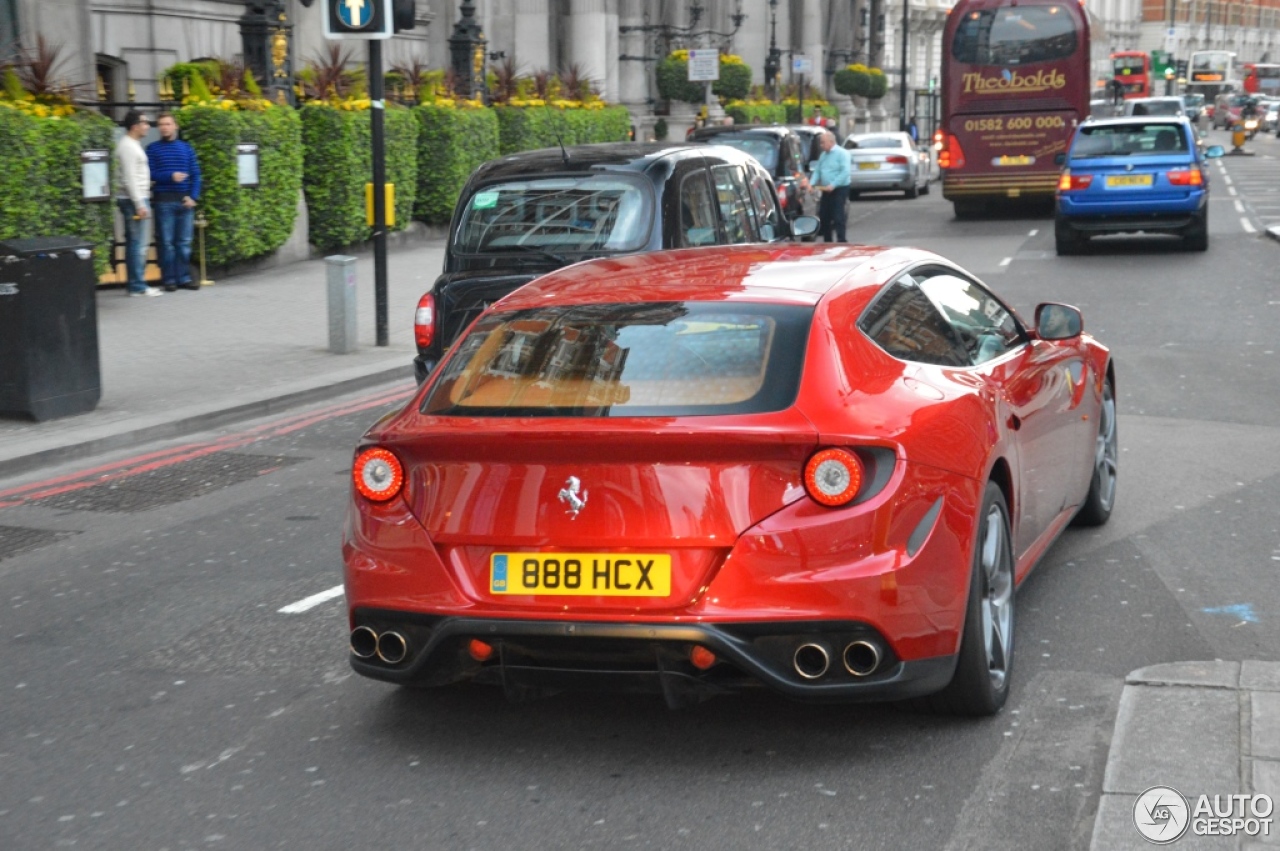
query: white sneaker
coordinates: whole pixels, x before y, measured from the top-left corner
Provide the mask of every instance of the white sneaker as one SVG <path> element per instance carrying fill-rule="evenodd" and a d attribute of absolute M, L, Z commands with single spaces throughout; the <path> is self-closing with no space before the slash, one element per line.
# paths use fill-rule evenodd
<path fill-rule="evenodd" d="M 137 292 L 130 292 L 127 294 L 131 297 L 151 297 L 160 296 L 164 294 L 160 288 L 148 286 L 145 290 Z"/>

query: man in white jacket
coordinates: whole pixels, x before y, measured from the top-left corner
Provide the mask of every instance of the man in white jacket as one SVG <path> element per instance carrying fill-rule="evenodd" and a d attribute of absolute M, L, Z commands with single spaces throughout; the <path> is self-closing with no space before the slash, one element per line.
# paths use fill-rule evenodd
<path fill-rule="evenodd" d="M 129 110 L 123 122 L 126 133 L 120 138 L 115 151 L 117 162 L 117 204 L 124 218 L 126 239 L 126 260 L 128 295 L 133 296 L 159 296 L 163 294 L 161 289 L 147 286 L 145 282 L 146 254 L 150 240 L 151 203 L 151 179 L 148 159 L 140 141 L 147 133 L 150 125 L 148 119 L 137 110 Z"/>

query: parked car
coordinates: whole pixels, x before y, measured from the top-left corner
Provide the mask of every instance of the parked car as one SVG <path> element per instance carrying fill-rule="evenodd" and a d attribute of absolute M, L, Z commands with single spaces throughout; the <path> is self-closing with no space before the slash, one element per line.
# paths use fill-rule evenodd
<path fill-rule="evenodd" d="M 1123 109 L 1123 116 L 1186 116 L 1185 106 L 1181 97 L 1174 96 L 1137 98 L 1124 101 Z"/>
<path fill-rule="evenodd" d="M 928 696 L 933 708 L 965 715 L 993 715 L 1007 699 L 1015 650 L 1015 589 L 1069 522 L 1100 526 L 1112 514 L 1117 468 L 1115 377 L 1108 350 L 1083 332 L 1078 309 L 1042 303 L 1030 325 L 973 276 L 936 254 L 912 249 L 839 245 L 712 247 L 593 260 L 549 274 L 487 309 L 407 406 L 373 425 L 357 445 L 343 551 L 352 667 L 363 676 L 411 686 L 470 681 L 501 686 L 514 699 L 579 688 L 655 692 L 676 708 L 712 694 L 762 686 L 794 699 L 850 701 Z"/>
<path fill-rule="evenodd" d="M 462 191 L 452 218 L 443 273 L 420 301 L 415 316 L 415 373 L 423 381 L 455 338 L 487 306 L 545 272 L 585 259 L 686 246 L 765 242 L 815 233 L 819 222 L 810 216 L 788 221 L 779 210 L 776 188 L 768 172 L 752 157 L 730 146 L 645 143 L 620 143 L 523 152 L 486 163 L 475 171 Z"/>
<path fill-rule="evenodd" d="M 808 165 L 809 149 L 802 138 L 789 128 L 781 125 L 744 125 L 740 126 L 715 126 L 696 129 L 690 135 L 689 141 L 697 143 L 710 143 L 734 147 L 754 157 L 770 174 L 778 189 L 778 200 L 786 217 L 792 219 L 801 214 L 803 206 L 799 175 L 803 175 Z"/>
<path fill-rule="evenodd" d="M 1056 195 L 1055 240 L 1059 256 L 1081 252 L 1091 235 L 1142 232 L 1180 235 L 1188 250 L 1203 251 L 1208 248 L 1209 174 L 1205 160 L 1224 155 L 1222 146 L 1211 146 L 1201 151 L 1194 128 L 1184 117 L 1088 119 L 1078 127 L 1066 154 L 1059 154 L 1059 163 L 1064 165 Z"/>
<path fill-rule="evenodd" d="M 884 132 L 876 133 L 850 134 L 843 144 L 851 152 L 850 197 L 855 198 L 865 191 L 903 190 L 906 198 L 913 199 L 929 190 L 929 170 L 923 166 L 917 147 L 907 132 Z"/>
<path fill-rule="evenodd" d="M 1261 130 L 1264 132 L 1273 132 L 1280 128 L 1280 100 L 1273 98 L 1264 98 L 1259 100 L 1258 110 L 1262 119 Z"/>
<path fill-rule="evenodd" d="M 819 143 L 820 136 L 828 128 L 805 124 L 786 125 L 801 138 L 803 157 L 805 164 L 804 172 L 811 175 L 813 169 L 822 152 Z"/>
<path fill-rule="evenodd" d="M 1183 104 L 1184 111 L 1191 122 L 1194 124 L 1198 121 L 1205 110 L 1205 98 L 1203 94 L 1183 94 L 1181 97 Z"/>

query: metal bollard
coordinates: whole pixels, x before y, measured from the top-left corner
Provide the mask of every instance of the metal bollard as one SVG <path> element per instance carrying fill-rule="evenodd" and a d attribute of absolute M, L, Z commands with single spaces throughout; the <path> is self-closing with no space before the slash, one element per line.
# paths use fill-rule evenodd
<path fill-rule="evenodd" d="M 357 347 L 357 313 L 356 300 L 357 288 L 356 257 L 344 255 L 326 256 L 327 276 L 329 332 L 329 350 L 333 353 L 343 354 L 354 352 Z"/>

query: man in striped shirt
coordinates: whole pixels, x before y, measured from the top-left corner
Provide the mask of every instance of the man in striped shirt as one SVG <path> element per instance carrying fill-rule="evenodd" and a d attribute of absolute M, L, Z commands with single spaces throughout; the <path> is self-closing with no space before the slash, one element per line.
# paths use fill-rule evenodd
<path fill-rule="evenodd" d="M 199 290 L 199 284 L 192 281 L 189 269 L 193 228 L 194 210 L 200 197 L 201 177 L 195 152 L 190 144 L 178 138 L 178 126 L 172 114 L 161 113 L 157 125 L 162 138 L 146 148 L 153 185 L 153 203 L 164 290 L 171 292 L 177 289 Z"/>

